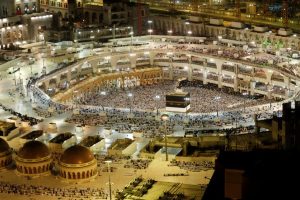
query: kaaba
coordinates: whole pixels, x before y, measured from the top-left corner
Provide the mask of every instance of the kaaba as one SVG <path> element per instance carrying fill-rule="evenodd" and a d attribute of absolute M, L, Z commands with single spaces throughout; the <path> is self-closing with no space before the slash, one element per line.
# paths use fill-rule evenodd
<path fill-rule="evenodd" d="M 183 90 L 177 89 L 175 91 L 170 93 L 166 94 L 166 111 L 179 112 L 187 112 L 190 108 L 190 93 L 182 91 Z"/>

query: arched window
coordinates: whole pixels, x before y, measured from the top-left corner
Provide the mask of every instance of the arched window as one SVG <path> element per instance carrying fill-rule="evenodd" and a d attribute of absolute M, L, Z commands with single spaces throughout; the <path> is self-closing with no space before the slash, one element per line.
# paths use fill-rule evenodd
<path fill-rule="evenodd" d="M 84 17 L 87 23 L 89 23 L 89 12 L 85 12 Z"/>
<path fill-rule="evenodd" d="M 93 12 L 92 15 L 92 23 L 96 23 L 97 19 L 97 14 Z"/>

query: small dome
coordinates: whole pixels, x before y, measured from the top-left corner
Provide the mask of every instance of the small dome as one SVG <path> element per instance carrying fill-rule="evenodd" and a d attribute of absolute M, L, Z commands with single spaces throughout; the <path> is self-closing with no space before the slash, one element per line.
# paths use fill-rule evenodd
<path fill-rule="evenodd" d="M 87 148 L 83 146 L 79 145 L 75 145 L 65 150 L 60 159 L 60 162 L 67 164 L 82 164 L 87 163 L 93 160 L 94 158 L 94 157 L 91 151 Z"/>
<path fill-rule="evenodd" d="M 46 157 L 50 155 L 50 152 L 47 146 L 43 143 L 39 141 L 32 140 L 24 144 L 24 145 L 19 151 L 17 155 L 21 158 L 26 159 L 37 159 Z"/>
<path fill-rule="evenodd" d="M 0 153 L 2 153 L 6 152 L 10 150 L 10 148 L 8 144 L 4 139 L 0 138 Z"/>

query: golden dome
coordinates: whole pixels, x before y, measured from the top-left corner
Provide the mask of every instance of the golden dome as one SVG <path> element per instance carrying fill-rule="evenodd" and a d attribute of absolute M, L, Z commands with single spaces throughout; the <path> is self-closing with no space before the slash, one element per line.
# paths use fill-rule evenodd
<path fill-rule="evenodd" d="M 26 159 L 37 159 L 46 157 L 50 155 L 50 152 L 47 146 L 43 143 L 39 141 L 31 140 L 33 141 L 26 142 L 23 146 L 19 151 L 17 155 L 21 158 Z"/>
<path fill-rule="evenodd" d="M 87 163 L 95 159 L 91 151 L 87 148 L 83 146 L 79 145 L 74 145 L 65 150 L 61 157 L 60 158 L 60 162 L 67 164 L 82 164 Z"/>
<path fill-rule="evenodd" d="M 0 138 L 0 154 L 3 153 L 4 153 L 10 150 L 10 148 L 8 144 L 4 139 Z"/>

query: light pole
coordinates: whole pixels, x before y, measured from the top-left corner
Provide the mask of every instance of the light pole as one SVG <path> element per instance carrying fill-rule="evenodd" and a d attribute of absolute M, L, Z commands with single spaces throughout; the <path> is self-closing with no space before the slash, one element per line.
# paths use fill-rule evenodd
<path fill-rule="evenodd" d="M 152 29 L 152 25 L 153 21 L 152 20 L 148 20 L 149 28 L 150 29 Z"/>
<path fill-rule="evenodd" d="M 47 74 L 47 70 L 44 62 L 44 58 L 45 54 L 43 53 L 41 54 L 42 58 L 42 75 L 46 75 Z"/>
<path fill-rule="evenodd" d="M 158 116 L 158 106 L 157 102 L 160 100 L 160 96 L 158 95 L 155 96 L 155 100 L 156 106 L 157 114 Z"/>
<path fill-rule="evenodd" d="M 111 173 L 110 163 L 112 163 L 112 161 L 110 160 L 106 160 L 108 161 L 104 161 L 107 163 L 108 171 L 108 176 L 109 184 L 108 182 L 109 186 L 109 199 L 112 200 L 112 196 L 111 185 L 111 179 L 110 174 L 111 176 L 110 172 Z"/>
<path fill-rule="evenodd" d="M 171 29 L 167 31 L 168 35 L 172 35 L 173 31 L 172 29 Z M 167 46 L 167 49 L 169 49 L 169 43 L 171 44 L 172 40 L 171 36 L 170 38 L 170 42 L 169 42 Z"/>
<path fill-rule="evenodd" d="M 172 35 L 173 31 L 172 30 L 168 30 L 167 33 L 170 35 Z"/>
<path fill-rule="evenodd" d="M 190 31 L 187 31 L 187 32 L 189 36 L 189 38 L 192 34 L 192 31 L 188 30 Z"/>
<path fill-rule="evenodd" d="M 79 92 L 76 90 L 74 91 L 73 92 L 73 99 L 75 106 L 76 109 L 77 107 L 77 95 L 75 95 Z"/>
<path fill-rule="evenodd" d="M 270 111 L 272 107 L 272 94 L 273 88 L 270 87 L 268 90 L 269 94 L 268 92 L 270 103 L 269 101 L 270 105 Z"/>
<path fill-rule="evenodd" d="M 219 96 L 217 96 L 213 99 L 217 101 L 216 103 L 217 109 L 217 118 L 218 116 L 219 109 L 218 106 L 218 102 L 221 97 Z"/>
<path fill-rule="evenodd" d="M 165 145 L 166 157 L 166 161 L 168 161 L 168 157 L 167 144 L 167 122 L 169 119 L 169 115 L 165 114 L 164 114 L 162 116 L 161 114 L 161 119 L 164 123 L 164 132 L 165 140 L 164 138 Z"/>
<path fill-rule="evenodd" d="M 129 99 L 130 103 L 130 114 L 131 112 L 131 108 L 132 110 L 131 106 L 132 108 L 132 102 L 133 94 L 132 93 L 128 93 L 127 95 Z"/>
<path fill-rule="evenodd" d="M 153 31 L 152 29 L 152 25 L 153 21 L 152 20 L 148 20 L 149 30 L 148 28 L 148 33 L 150 33 L 150 37 L 151 39 L 151 35 Z"/>
<path fill-rule="evenodd" d="M 13 70 L 12 73 L 14 74 L 15 86 L 17 86 L 16 72 L 15 67 L 16 66 L 13 66 Z M 18 64 L 19 66 L 19 63 Z"/>
<path fill-rule="evenodd" d="M 152 29 L 148 29 L 148 33 L 150 34 L 150 39 L 153 31 Z"/>
<path fill-rule="evenodd" d="M 187 25 L 190 25 L 190 22 L 185 22 L 185 31 L 184 35 L 187 35 Z"/>
<path fill-rule="evenodd" d="M 245 103 L 246 105 L 246 97 L 248 94 L 248 92 L 243 92 L 242 95 L 244 96 L 244 100 L 243 104 L 244 102 L 243 107 L 243 111 L 245 112 L 246 107 Z"/>
<path fill-rule="evenodd" d="M 29 63 L 31 71 L 31 78 L 33 74 L 32 67 L 32 66 L 34 62 L 34 58 L 30 57 L 29 59 Z"/>
<path fill-rule="evenodd" d="M 20 91 L 20 95 L 22 93 L 23 95 L 23 79 L 21 78 L 22 76 L 22 74 L 19 70 L 19 82 L 18 86 Z"/>

